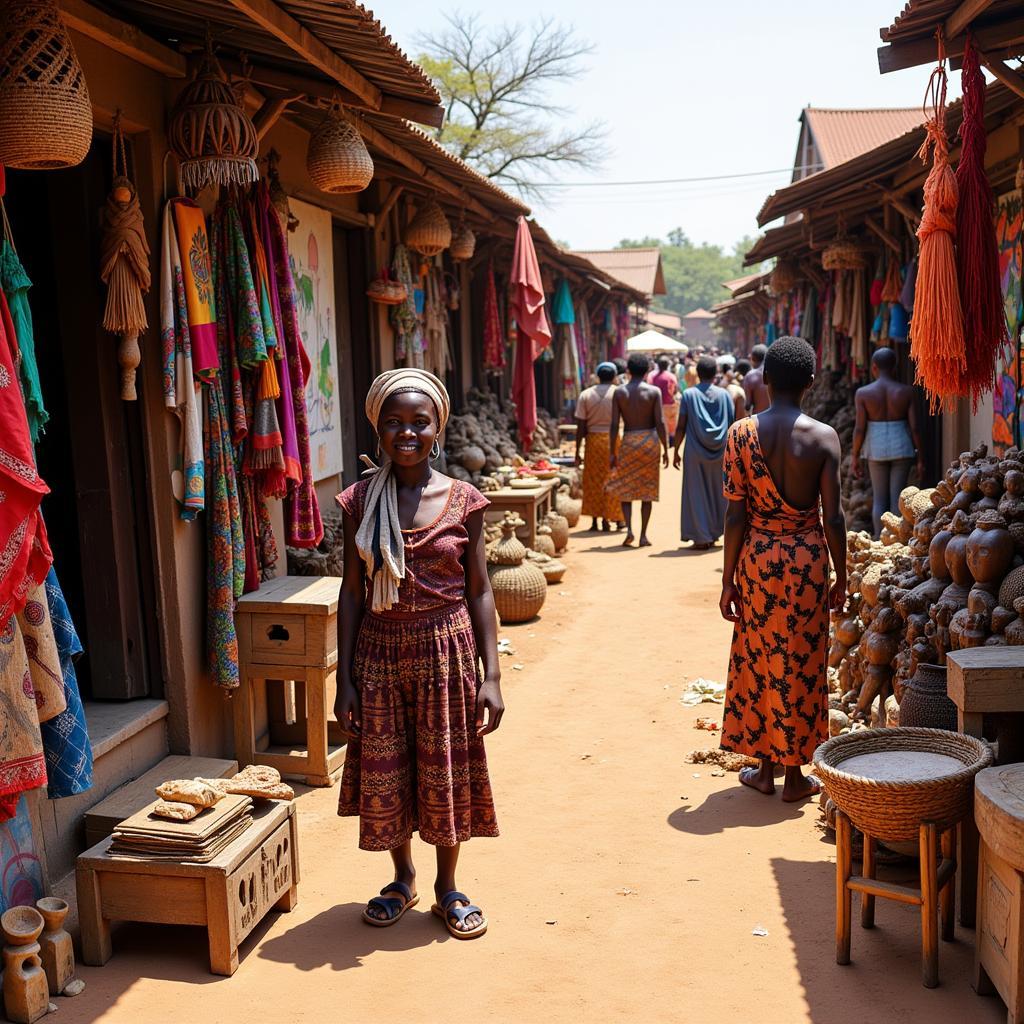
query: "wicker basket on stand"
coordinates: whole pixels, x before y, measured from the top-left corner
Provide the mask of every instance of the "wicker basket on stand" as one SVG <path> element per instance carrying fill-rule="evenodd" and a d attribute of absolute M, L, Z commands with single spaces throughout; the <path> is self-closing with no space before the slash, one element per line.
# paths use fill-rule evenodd
<path fill-rule="evenodd" d="M 92 141 L 93 119 L 87 83 L 60 14 L 56 0 L 5 0 L 0 6 L 0 163 L 10 167 L 40 170 L 76 166 L 87 156 Z"/>
<path fill-rule="evenodd" d="M 442 209 L 435 199 L 429 198 L 420 205 L 412 221 L 405 230 L 404 242 L 409 248 L 426 257 L 433 257 L 450 246 L 452 239 L 451 227 Z"/>
<path fill-rule="evenodd" d="M 830 799 L 864 833 L 884 841 L 903 841 L 917 839 L 922 822 L 931 822 L 941 833 L 972 813 L 974 775 L 992 762 L 992 750 L 982 741 L 973 737 L 943 730 L 898 727 L 863 730 L 836 736 L 819 746 L 814 755 L 814 770 Z M 891 777 L 881 778 L 844 770 L 843 766 L 861 755 L 888 755 L 892 763 Z M 950 767 L 924 777 L 911 778 L 914 766 L 913 754 L 941 755 L 959 762 L 960 768 Z M 901 759 L 906 761 L 904 777 L 900 779 Z"/>
<path fill-rule="evenodd" d="M 546 596 L 547 581 L 543 573 L 537 566 L 526 560 L 526 549 L 515 535 L 516 527 L 524 525 L 522 519 L 512 513 L 508 513 L 501 524 L 502 536 L 488 551 L 489 573 L 496 609 L 502 621 L 512 623 L 528 621 L 537 615 L 544 603 Z"/>
<path fill-rule="evenodd" d="M 355 126 L 345 117 L 336 103 L 327 112 L 324 118 L 310 135 L 306 159 L 307 170 L 315 186 L 323 192 L 338 195 L 363 191 L 371 182 L 374 172 L 374 164 L 362 138 Z"/>

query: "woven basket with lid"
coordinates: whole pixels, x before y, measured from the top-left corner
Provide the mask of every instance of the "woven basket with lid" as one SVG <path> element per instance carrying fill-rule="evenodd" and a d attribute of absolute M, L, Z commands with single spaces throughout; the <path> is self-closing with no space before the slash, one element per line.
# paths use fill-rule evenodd
<path fill-rule="evenodd" d="M 310 135 L 306 160 L 307 170 L 315 186 L 323 192 L 331 194 L 349 194 L 363 191 L 371 182 L 374 172 L 374 164 L 362 138 L 355 126 L 344 116 L 336 105 L 327 112 L 324 118 Z"/>
<path fill-rule="evenodd" d="M 449 249 L 449 253 L 453 261 L 465 261 L 471 259 L 475 253 L 476 241 L 475 234 L 464 222 L 460 222 L 453 235 Z"/>
<path fill-rule="evenodd" d="M 502 537 L 488 550 L 488 570 L 496 609 L 502 621 L 511 623 L 527 621 L 537 615 L 544 603 L 546 596 L 547 581 L 542 571 L 535 565 L 526 560 L 526 549 L 514 534 L 517 526 L 523 525 L 523 521 L 513 514 L 507 514 L 501 525 Z"/>
<path fill-rule="evenodd" d="M 442 209 L 435 199 L 429 198 L 420 205 L 412 221 L 405 230 L 404 242 L 408 247 L 426 257 L 433 257 L 450 246 L 452 239 L 451 227 Z"/>
<path fill-rule="evenodd" d="M 5 0 L 0 5 L 0 163 L 10 167 L 40 170 L 75 166 L 85 158 L 92 141 L 93 119 L 87 83 L 55 0 Z"/>

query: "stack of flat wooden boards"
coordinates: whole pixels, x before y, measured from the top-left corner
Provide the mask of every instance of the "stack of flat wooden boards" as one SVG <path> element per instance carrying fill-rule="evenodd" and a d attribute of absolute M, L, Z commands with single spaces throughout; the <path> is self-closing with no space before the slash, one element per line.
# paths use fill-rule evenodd
<path fill-rule="evenodd" d="M 158 801 L 154 801 L 119 824 L 113 832 L 109 852 L 111 856 L 162 859 L 191 863 L 208 863 L 252 824 L 252 798 L 240 795 L 228 795 L 187 822 L 178 822 L 152 816 L 150 812 Z"/>

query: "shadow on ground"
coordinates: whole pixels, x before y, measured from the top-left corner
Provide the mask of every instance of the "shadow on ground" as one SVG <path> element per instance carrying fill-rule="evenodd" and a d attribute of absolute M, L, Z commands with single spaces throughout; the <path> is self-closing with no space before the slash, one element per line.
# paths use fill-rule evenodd
<path fill-rule="evenodd" d="M 667 817 L 668 824 L 679 831 L 702 836 L 717 834 L 732 828 L 756 828 L 769 826 L 798 817 L 805 813 L 806 804 L 784 803 L 779 796 L 768 797 L 740 785 L 737 778 L 735 787 L 712 793 L 698 806 L 692 806 L 687 799 Z M 706 774 L 715 766 L 709 765 L 693 765 L 694 772 Z M 729 773 L 732 779 L 735 773 Z"/>

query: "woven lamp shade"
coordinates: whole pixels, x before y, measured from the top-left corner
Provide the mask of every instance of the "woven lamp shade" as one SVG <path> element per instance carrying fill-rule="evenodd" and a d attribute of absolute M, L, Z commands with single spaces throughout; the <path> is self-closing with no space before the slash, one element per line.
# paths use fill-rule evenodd
<path fill-rule="evenodd" d="M 769 279 L 769 291 L 776 296 L 782 295 L 796 288 L 800 282 L 800 275 L 796 264 L 794 260 L 781 259 L 772 272 Z"/>
<path fill-rule="evenodd" d="M 242 107 L 212 52 L 208 47 L 194 79 L 182 90 L 170 115 L 167 133 L 169 147 L 179 160 L 182 182 L 191 190 L 198 191 L 210 185 L 252 184 L 260 178 L 257 166 L 258 138 L 254 125 Z"/>
<path fill-rule="evenodd" d="M 476 239 L 475 233 L 465 224 L 460 224 L 454 232 L 449 249 L 449 254 L 453 261 L 465 261 L 471 259 L 475 253 Z"/>
<path fill-rule="evenodd" d="M 449 247 L 453 238 L 450 224 L 436 200 L 430 198 L 418 207 L 416 214 L 405 233 L 405 245 L 426 257 L 433 257 Z"/>
<path fill-rule="evenodd" d="M 76 166 L 86 157 L 92 140 L 93 120 L 89 93 L 83 72 L 63 23 L 56 0 L 4 0 L 0 5 L 0 163 L 11 167 L 37 170 Z"/>
<path fill-rule="evenodd" d="M 306 158 L 307 170 L 315 186 L 321 191 L 331 194 L 349 194 L 362 191 L 370 184 L 374 173 L 374 164 L 362 138 L 357 130 L 338 109 L 331 109 L 310 136 Z"/>
<path fill-rule="evenodd" d="M 849 239 L 838 239 L 823 250 L 822 255 L 822 265 L 824 270 L 855 270 L 868 268 L 873 258 L 872 250 Z"/>

